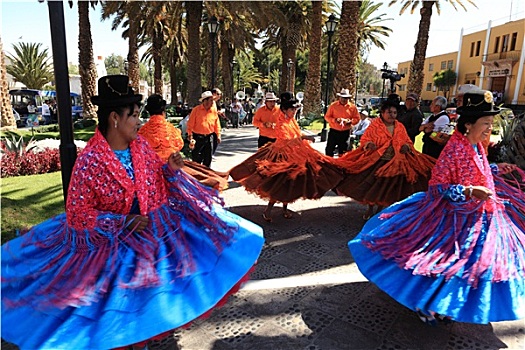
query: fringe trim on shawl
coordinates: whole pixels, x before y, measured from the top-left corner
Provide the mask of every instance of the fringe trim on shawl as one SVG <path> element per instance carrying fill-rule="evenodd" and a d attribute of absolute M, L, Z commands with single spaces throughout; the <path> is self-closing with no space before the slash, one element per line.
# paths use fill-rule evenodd
<path fill-rule="evenodd" d="M 409 183 L 416 183 L 419 176 L 429 177 L 430 172 L 435 164 L 436 160 L 411 148 L 411 152 L 404 154 L 396 152 L 393 158 L 374 173 L 378 177 L 392 177 L 400 175 L 404 175 Z M 343 168 L 346 173 L 353 174 L 359 173 L 371 167 L 381 158 L 381 154 L 377 151 L 364 151 L 362 147 L 347 153 L 336 161 L 338 165 Z"/>
<path fill-rule="evenodd" d="M 32 229 L 23 237 L 24 242 L 21 246 L 35 245 L 44 250 L 46 255 L 43 267 L 24 275 L 11 278 L 2 277 L 2 282 L 17 283 L 41 283 L 39 279 L 40 275 L 52 276 L 51 280 L 38 287 L 32 295 L 20 296 L 19 300 L 3 300 L 6 306 L 11 307 L 30 303 L 41 309 L 50 306 L 61 308 L 72 306 L 76 307 L 93 303 L 99 300 L 106 294 L 111 283 L 118 278 L 118 259 L 122 249 L 135 252 L 136 265 L 129 281 L 118 280 L 120 288 L 138 288 L 159 285 L 161 282 L 156 270 L 156 263 L 172 255 L 176 256 L 177 264 L 173 268 L 177 276 L 182 277 L 195 270 L 193 258 L 184 234 L 181 229 L 181 219 L 188 220 L 203 229 L 203 233 L 211 240 L 219 254 L 229 244 L 237 227 L 230 226 L 213 215 L 213 204 L 223 204 L 216 191 L 203 186 L 182 171 L 175 172 L 166 166 L 169 191 L 171 195 L 168 199 L 169 205 L 158 208 L 149 214 L 150 223 L 147 228 L 140 233 L 135 232 L 135 227 L 125 228 L 125 215 L 120 215 L 105 213 L 99 216 L 97 227 L 93 230 L 76 230 L 68 226 L 64 218 L 54 231 L 43 234 L 39 231 L 39 225 Z M 161 241 L 169 247 L 165 256 L 158 256 Z M 33 237 L 38 232 L 40 237 Z M 6 248 L 9 252 L 9 241 Z"/>
<path fill-rule="evenodd" d="M 476 287 L 480 278 L 498 282 L 525 276 L 525 236 L 523 224 L 525 220 L 524 214 L 519 212 L 507 202 L 489 200 L 485 202 L 475 201 L 453 203 L 445 199 L 434 188 L 427 195 L 426 199 L 414 205 L 410 212 L 403 210 L 380 215 L 380 219 L 388 219 L 398 215 L 403 215 L 403 220 L 390 220 L 373 230 L 390 233 L 377 238 L 367 234 L 363 235 L 363 244 L 373 251 L 377 251 L 386 259 L 393 259 L 402 269 L 413 270 L 413 274 L 428 276 L 444 275 L 447 280 L 455 276 L 468 280 L 468 283 Z M 504 210 L 503 203 L 507 206 L 508 211 Z M 432 218 L 427 221 L 420 218 Z M 485 235 L 481 230 L 486 230 Z"/>

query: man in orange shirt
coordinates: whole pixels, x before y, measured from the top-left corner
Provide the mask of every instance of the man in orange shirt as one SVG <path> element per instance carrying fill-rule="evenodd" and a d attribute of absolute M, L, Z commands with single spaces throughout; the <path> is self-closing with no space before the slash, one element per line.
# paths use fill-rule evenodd
<path fill-rule="evenodd" d="M 325 120 L 329 123 L 330 129 L 327 140 L 325 155 L 333 157 L 336 146 L 340 157 L 348 150 L 348 140 L 352 126 L 357 124 L 360 120 L 359 113 L 356 106 L 349 101 L 350 95 L 348 89 L 342 89 L 340 93 L 337 93 L 339 100 L 330 105 L 325 116 Z"/>
<path fill-rule="evenodd" d="M 201 96 L 201 104 L 193 108 L 188 120 L 187 129 L 188 138 L 190 141 L 190 148 L 193 144 L 192 155 L 192 160 L 205 166 L 210 167 L 212 159 L 214 132 L 217 136 L 217 143 L 221 143 L 220 132 L 220 124 L 216 108 L 211 108 L 214 104 L 213 95 L 211 91 L 204 91 Z"/>
<path fill-rule="evenodd" d="M 259 129 L 258 147 L 260 148 L 264 145 L 269 142 L 275 142 L 276 139 L 275 128 L 280 112 L 280 108 L 276 104 L 277 98 L 273 92 L 268 92 L 265 96 L 265 105 L 258 109 L 255 114 L 253 118 L 252 124 Z"/>

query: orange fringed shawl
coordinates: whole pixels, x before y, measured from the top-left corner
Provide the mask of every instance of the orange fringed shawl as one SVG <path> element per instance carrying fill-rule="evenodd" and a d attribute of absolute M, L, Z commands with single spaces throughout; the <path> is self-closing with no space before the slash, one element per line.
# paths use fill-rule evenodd
<path fill-rule="evenodd" d="M 167 161 L 169 157 L 172 153 L 180 151 L 184 145 L 180 130 L 167 121 L 163 115 L 153 115 L 146 124 L 141 127 L 138 133 L 146 139 L 150 145 L 163 161 Z"/>
<path fill-rule="evenodd" d="M 394 157 L 374 174 L 379 177 L 391 177 L 401 175 L 405 175 L 408 181 L 412 183 L 416 182 L 419 175 L 426 175 L 435 163 L 434 159 L 415 150 L 414 146 L 402 124 L 396 120 L 394 126 L 394 131 L 392 135 L 388 130 L 386 126 L 380 118 L 376 118 L 370 124 L 361 139 L 361 146 L 357 149 L 347 153 L 335 162 L 348 173 L 359 173 L 369 168 L 378 161 L 391 145 L 394 150 Z M 364 146 L 369 142 L 373 142 L 377 148 L 373 151 L 365 151 Z M 405 144 L 409 146 L 411 152 L 404 154 L 400 153 L 401 147 Z"/>

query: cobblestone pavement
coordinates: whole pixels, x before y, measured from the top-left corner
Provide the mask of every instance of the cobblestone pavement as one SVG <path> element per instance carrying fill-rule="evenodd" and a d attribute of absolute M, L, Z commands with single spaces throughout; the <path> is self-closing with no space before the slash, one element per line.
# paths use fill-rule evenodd
<path fill-rule="evenodd" d="M 426 326 L 409 310 L 399 304 L 366 280 L 359 272 L 347 248 L 347 242 L 358 234 L 364 222 L 362 218 L 365 208 L 349 199 L 329 193 L 319 200 L 301 200 L 289 205 L 295 216 L 291 219 L 282 218 L 278 204 L 274 210 L 272 223 L 265 222 L 261 215 L 267 203 L 246 191 L 231 181 L 230 188 L 223 192 L 226 204 L 232 212 L 255 222 L 263 227 L 266 242 L 251 280 L 223 307 L 214 311 L 208 319 L 196 321 L 190 328 L 174 333 L 182 350 L 293 350 L 297 349 L 326 350 L 361 349 L 525 349 L 525 321 L 519 321 L 477 325 L 461 323 L 441 324 L 436 327 Z M 228 170 L 255 152 L 257 141 L 257 130 L 250 126 L 237 129 L 226 129 L 212 166 L 216 170 Z M 317 142 L 312 145 L 323 153 L 325 143 Z M 8 344 L 2 343 L 2 348 L 15 349 Z M 167 349 L 171 346 L 158 346 Z"/>
<path fill-rule="evenodd" d="M 282 218 L 278 204 L 273 211 L 273 223 L 266 223 L 261 216 L 267 203 L 230 181 L 230 188 L 223 193 L 227 205 L 232 212 L 255 222 L 263 227 L 266 243 L 251 281 L 222 308 L 214 311 L 209 319 L 196 322 L 191 328 L 177 333 L 182 350 L 272 349 L 276 350 L 309 349 L 313 350 L 380 349 L 525 349 L 525 321 L 519 321 L 477 325 L 461 323 L 440 324 L 436 327 L 426 326 L 411 312 L 367 281 L 359 272 L 347 248 L 347 242 L 357 235 L 364 223 L 362 216 L 367 208 L 351 200 L 329 193 L 319 200 L 300 200 L 288 206 L 295 213 L 292 219 Z M 218 148 L 212 168 L 224 171 L 239 163 L 256 151 L 257 130 L 252 127 L 224 130 L 223 142 Z M 325 142 L 316 142 L 312 146 L 324 153 Z"/>

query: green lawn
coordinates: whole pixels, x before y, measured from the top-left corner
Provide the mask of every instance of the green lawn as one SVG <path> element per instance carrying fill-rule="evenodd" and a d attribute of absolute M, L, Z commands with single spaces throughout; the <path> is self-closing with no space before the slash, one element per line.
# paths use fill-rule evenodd
<path fill-rule="evenodd" d="M 3 244 L 14 237 L 17 230 L 30 227 L 64 211 L 64 206 L 61 175 L 60 171 L 46 174 L 16 177 L 6 178 L 1 178 L 1 240 Z"/>

